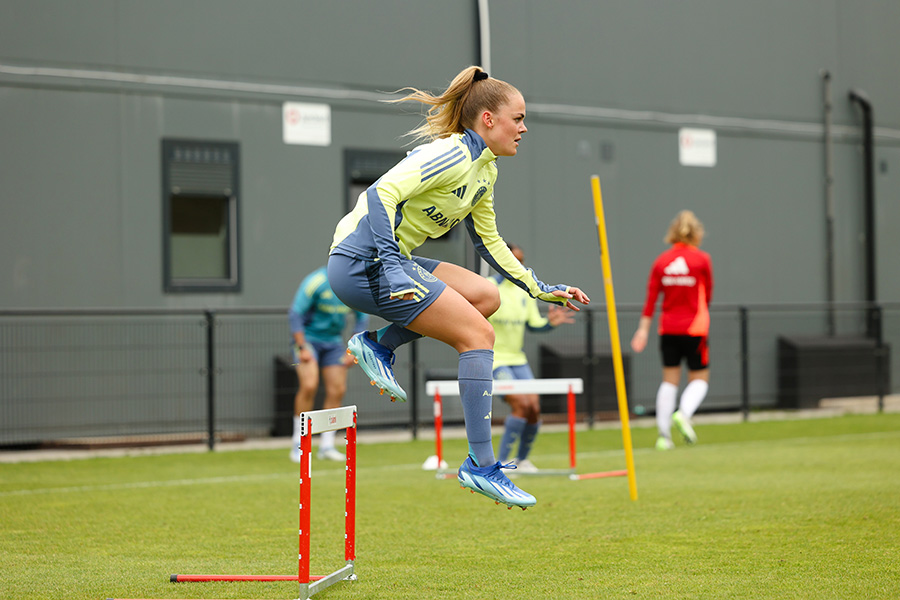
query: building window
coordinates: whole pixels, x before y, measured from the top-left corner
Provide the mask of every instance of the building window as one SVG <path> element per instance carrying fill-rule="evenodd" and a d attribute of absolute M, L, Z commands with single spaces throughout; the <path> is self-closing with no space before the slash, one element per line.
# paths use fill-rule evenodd
<path fill-rule="evenodd" d="M 162 140 L 164 227 L 164 288 L 166 292 L 234 292 L 240 290 L 239 265 L 239 194 L 238 189 L 239 161 L 239 146 L 235 143 L 177 140 Z"/>

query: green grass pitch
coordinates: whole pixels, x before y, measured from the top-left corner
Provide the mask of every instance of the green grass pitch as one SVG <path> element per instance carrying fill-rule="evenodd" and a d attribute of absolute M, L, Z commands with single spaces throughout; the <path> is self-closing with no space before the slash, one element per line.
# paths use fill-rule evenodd
<path fill-rule="evenodd" d="M 900 597 L 900 413 L 697 426 L 700 444 L 663 453 L 652 450 L 656 432 L 648 428 L 633 429 L 639 500 L 630 501 L 625 477 L 577 481 L 559 477 L 521 477 L 516 482 L 539 499 L 537 506 L 524 512 L 497 505 L 419 468 L 434 446 L 427 441 L 359 445 L 356 582 L 341 582 L 315 596 L 324 600 L 363 599 L 609 599 L 835 599 Z M 169 583 L 169 574 L 296 574 L 298 474 L 285 449 L 140 456 L 0 465 L 0 597 L 13 599 L 198 598 L 297 598 L 296 582 Z M 323 574 L 339 568 L 343 561 L 343 465 L 313 460 L 312 573 Z M 597 429 L 579 433 L 579 472 L 624 469 L 620 430 Z M 532 455 L 539 467 L 564 468 L 568 464 L 565 433 L 542 433 Z M 445 455 L 453 466 L 464 458 L 465 441 L 445 440 Z"/>

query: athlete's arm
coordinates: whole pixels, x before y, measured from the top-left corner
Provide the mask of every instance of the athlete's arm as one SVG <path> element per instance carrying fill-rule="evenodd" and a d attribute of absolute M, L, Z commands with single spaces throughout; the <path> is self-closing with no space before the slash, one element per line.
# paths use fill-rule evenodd
<path fill-rule="evenodd" d="M 327 280 L 327 276 L 322 272 L 314 272 L 309 275 L 303 280 L 298 288 L 288 312 L 288 316 L 290 327 L 292 333 L 302 332 L 304 328 L 303 320 L 305 315 L 315 306 L 321 286 L 325 284 Z"/>
<path fill-rule="evenodd" d="M 639 323 L 638 327 L 633 336 L 631 342 L 631 346 L 634 351 L 638 353 L 642 352 L 646 346 L 658 296 L 660 289 L 660 278 L 658 274 L 659 264 L 658 258 L 652 266 L 648 277 L 647 286 L 647 292 L 643 311 Z"/>
<path fill-rule="evenodd" d="M 569 301 L 573 299 L 582 304 L 588 304 L 591 300 L 578 288 L 563 284 L 557 285 L 548 285 L 537 279 L 533 271 L 524 267 L 515 257 L 497 231 L 496 222 L 496 215 L 493 208 L 493 196 L 480 200 L 464 221 L 470 237 L 477 251 L 488 264 L 504 277 L 514 283 L 533 297 L 544 301 L 561 304 L 573 310 L 581 310 Z"/>

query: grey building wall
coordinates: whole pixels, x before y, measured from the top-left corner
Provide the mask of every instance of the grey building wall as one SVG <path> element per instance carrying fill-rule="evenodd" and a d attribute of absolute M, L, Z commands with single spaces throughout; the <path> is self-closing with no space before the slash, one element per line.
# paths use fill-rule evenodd
<path fill-rule="evenodd" d="M 248 1 L 0 0 L 0 308 L 286 308 L 301 278 L 324 261 L 334 226 L 346 209 L 346 150 L 405 151 L 402 135 L 421 120 L 417 107 L 382 102 L 403 85 L 440 90 L 463 67 L 490 58 L 490 73 L 520 87 L 528 102 L 528 132 L 516 158 L 501 158 L 496 198 L 501 233 L 525 248 L 528 262 L 545 281 L 580 285 L 603 307 L 603 285 L 589 178 L 601 176 L 617 301 L 633 309 L 621 312 L 623 336 L 632 330 L 650 262 L 665 246 L 661 236 L 677 210 L 691 208 L 704 220 L 716 269 L 716 304 L 821 303 L 827 295 L 823 70 L 832 76 L 835 301 L 864 300 L 865 280 L 861 119 L 847 92 L 862 89 L 875 105 L 877 300 L 900 302 L 900 286 L 893 263 L 900 245 L 894 233 L 900 220 L 900 80 L 898 76 L 900 4 L 892 0 L 857 2 L 806 0 L 632 2 L 488 0 L 490 45 L 481 48 L 477 1 Z M 61 432 L 73 426 L 72 413 L 92 428 L 100 421 L 78 399 L 115 407 L 124 398 L 170 419 L 203 419 L 202 326 L 190 316 L 193 358 L 183 360 L 165 351 L 169 342 L 131 348 L 147 335 L 113 323 L 107 330 L 116 343 L 94 345 L 75 328 L 64 337 L 52 323 L 38 323 L 39 345 L 13 328 L 4 345 L 4 409 L 26 412 L 37 424 L 53 413 Z M 163 288 L 163 226 L 161 140 L 170 138 L 236 142 L 240 145 L 241 290 L 234 293 L 166 293 Z M 272 419 L 271 359 L 281 346 L 277 313 L 268 312 L 257 343 L 234 342 L 223 355 L 223 418 L 263 429 Z M 325 102 L 332 108 L 332 144 L 326 147 L 287 145 L 282 142 L 282 104 L 286 101 Z M 822 327 L 820 314 L 799 325 L 790 312 L 786 318 L 754 329 L 754 391 L 764 404 L 775 402 L 774 338 L 785 331 L 814 333 Z M 712 169 L 679 165 L 678 130 L 684 126 L 716 130 L 718 161 Z M 111 385 L 105 370 L 56 378 L 55 365 L 83 366 L 73 356 L 92 351 L 92 364 L 119 364 L 125 351 L 149 376 L 137 386 L 129 376 Z M 428 244 L 421 253 L 461 263 L 468 261 L 465 234 Z M 734 407 L 739 389 L 734 363 L 717 364 L 717 402 Z M 639 402 L 652 398 L 659 363 L 647 352 L 636 361 Z M 713 344 L 727 353 L 735 345 L 735 322 L 725 310 L 715 326 Z M 439 344 L 422 344 L 421 364 L 453 367 L 454 353 Z M 150 413 L 129 431 L 152 429 L 163 417 Z M 131 417 L 107 415 L 112 432 Z M 839 326 L 841 333 L 858 333 L 857 319 Z M 69 395 L 70 381 L 91 383 Z M 226 320 L 220 335 L 227 341 L 232 323 Z M 172 383 L 190 381 L 175 393 Z"/>
<path fill-rule="evenodd" d="M 410 85 L 439 90 L 462 67 L 479 61 L 479 32 L 476 2 L 126 2 L 0 2 L 0 110 L 0 194 L 3 200 L 0 307 L 132 307 L 275 306 L 286 304 L 298 279 L 323 261 L 333 225 L 345 211 L 344 148 L 401 150 L 401 134 L 419 122 L 414 107 L 383 104 L 378 93 Z M 877 126 L 878 294 L 881 301 L 900 298 L 890 259 L 899 250 L 890 233 L 898 217 L 897 167 L 900 150 L 900 82 L 895 75 L 900 7 L 894 2 L 679 2 L 531 2 L 490 0 L 490 54 L 493 73 L 519 86 L 529 103 L 528 133 L 516 159 L 502 159 L 497 196 L 501 232 L 527 248 L 530 260 L 542 278 L 600 290 L 598 250 L 589 194 L 589 176 L 601 175 L 619 300 L 641 302 L 644 278 L 669 220 L 681 208 L 693 208 L 708 226 L 706 246 L 716 261 L 719 302 L 798 302 L 825 300 L 824 171 L 822 69 L 832 72 L 836 219 L 835 248 L 836 300 L 862 300 L 862 171 L 858 112 L 846 97 L 849 88 L 863 89 L 873 101 Z M 240 142 L 242 292 L 223 294 L 167 294 L 162 291 L 160 139 L 189 138 Z M 326 101 L 333 106 L 333 141 L 330 147 L 290 146 L 281 142 L 281 103 L 286 100 Z M 713 169 L 678 165 L 677 130 L 692 125 L 718 131 L 718 164 Z"/>
<path fill-rule="evenodd" d="M 890 99 L 900 93 L 900 80 L 889 71 L 900 50 L 888 29 L 900 16 L 896 3 L 763 2 L 754 4 L 703 2 L 671 3 L 654 2 L 587 4 L 568 12 L 543 3 L 532 3 L 529 11 L 513 11 L 513 3 L 492 3 L 493 9 L 521 20 L 493 35 L 494 48 L 515 48 L 517 38 L 526 39 L 519 60 L 509 61 L 509 80 L 525 83 L 531 103 L 532 141 L 526 150 L 531 162 L 507 168 L 532 174 L 529 183 L 547 197 L 562 192 L 565 203 L 583 197 L 583 183 L 591 170 L 600 174 L 610 207 L 611 249 L 618 298 L 638 302 L 647 267 L 662 246 L 660 239 L 670 218 L 681 207 L 693 208 L 708 226 L 707 247 L 717 266 L 717 300 L 728 302 L 802 302 L 826 298 L 822 69 L 831 72 L 835 130 L 834 191 L 836 210 L 835 259 L 836 299 L 862 300 L 864 290 L 862 171 L 858 113 L 846 97 L 850 87 L 865 90 L 878 107 L 877 190 L 878 298 L 896 300 L 899 289 L 888 257 L 895 253 L 889 228 L 898 224 L 896 174 L 898 112 Z M 675 130 L 696 123 L 718 130 L 720 160 L 714 169 L 683 167 L 677 163 Z M 581 207 L 568 209 L 561 214 L 580 226 L 572 238 L 588 241 L 592 225 Z M 572 261 L 570 279 L 591 265 Z M 587 255 L 592 247 L 569 244 L 572 254 Z M 552 242 L 544 239 L 537 255 L 543 257 Z M 540 220 L 561 213 L 553 208 L 539 215 Z M 613 158 L 606 161 L 598 154 L 605 145 Z"/>

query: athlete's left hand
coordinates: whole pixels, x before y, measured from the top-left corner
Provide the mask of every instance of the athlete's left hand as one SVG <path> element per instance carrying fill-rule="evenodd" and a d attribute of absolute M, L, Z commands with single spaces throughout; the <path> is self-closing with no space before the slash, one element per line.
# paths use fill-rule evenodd
<path fill-rule="evenodd" d="M 578 302 L 584 305 L 588 305 L 590 301 L 589 297 L 582 291 L 578 288 L 569 286 L 568 291 L 558 290 L 551 293 L 557 297 L 566 299 L 565 303 L 560 303 L 565 307 L 575 311 L 580 311 L 580 308 L 573 304 L 569 299 L 573 299 Z"/>

